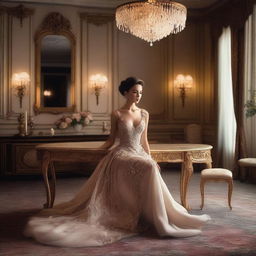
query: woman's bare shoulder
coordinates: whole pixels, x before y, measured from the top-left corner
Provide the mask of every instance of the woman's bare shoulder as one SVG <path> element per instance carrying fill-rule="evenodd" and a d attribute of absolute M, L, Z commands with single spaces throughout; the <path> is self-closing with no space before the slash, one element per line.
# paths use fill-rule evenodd
<path fill-rule="evenodd" d="M 113 110 L 111 114 L 111 116 L 117 119 L 120 117 L 120 110 L 118 109 L 114 110 Z"/>
<path fill-rule="evenodd" d="M 148 117 L 149 115 L 148 111 L 144 109 L 141 108 L 141 112 L 146 116 Z"/>

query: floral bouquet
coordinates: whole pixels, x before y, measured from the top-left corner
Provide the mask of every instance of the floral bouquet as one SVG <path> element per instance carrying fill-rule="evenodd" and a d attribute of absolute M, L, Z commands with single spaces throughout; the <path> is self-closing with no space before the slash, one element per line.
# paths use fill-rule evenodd
<path fill-rule="evenodd" d="M 93 118 L 91 113 L 87 111 L 83 111 L 85 112 L 80 112 L 74 113 L 68 116 L 64 115 L 63 117 L 56 121 L 55 125 L 60 129 L 65 129 L 69 127 L 69 126 L 73 126 L 80 125 L 85 126 L 89 124 L 89 123 L 93 121 Z"/>
<path fill-rule="evenodd" d="M 245 105 L 246 111 L 246 116 L 247 118 L 250 117 L 254 116 L 256 113 L 256 104 L 255 100 L 248 100 Z"/>

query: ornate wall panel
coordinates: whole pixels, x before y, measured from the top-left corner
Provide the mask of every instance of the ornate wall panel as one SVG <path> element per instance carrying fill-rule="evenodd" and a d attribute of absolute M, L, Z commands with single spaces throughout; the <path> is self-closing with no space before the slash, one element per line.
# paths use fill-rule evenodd
<path fill-rule="evenodd" d="M 17 98 L 14 94 L 14 90 L 12 89 L 12 85 L 11 80 L 13 73 L 20 72 L 26 72 L 31 75 L 31 15 L 33 15 L 33 9 L 27 8 L 22 5 L 14 6 L 5 6 L 5 11 L 7 15 L 7 32 L 5 33 L 6 47 L 6 63 L 5 61 L 6 69 L 6 78 L 5 76 L 7 86 L 5 94 L 6 102 L 4 103 L 6 107 L 5 113 L 9 119 L 16 119 L 17 115 L 21 112 L 25 110 L 29 110 L 29 107 L 31 100 L 30 88 L 29 87 L 26 94 L 23 98 L 23 108 L 21 109 Z"/>
<path fill-rule="evenodd" d="M 21 26 L 19 17 L 9 14 L 4 14 L 4 18 L 0 15 L 0 45 L 5 45 L 5 54 L 0 47 L 0 54 L 1 62 L 4 57 L 4 68 L 0 66 L 0 134 L 15 134 L 17 126 L 17 113 L 26 109 L 33 115 L 34 96 L 35 92 L 34 45 L 34 34 L 44 17 L 50 12 L 55 11 L 59 12 L 70 20 L 77 44 L 76 57 L 76 85 L 75 94 L 77 110 L 90 110 L 94 116 L 94 122 L 85 129 L 91 133 L 102 133 L 102 121 L 109 121 L 109 113 L 123 104 L 123 98 L 119 93 L 117 88 L 121 80 L 133 75 L 142 78 L 146 83 L 143 98 L 139 106 L 148 110 L 151 115 L 149 131 L 149 135 L 153 140 L 180 142 L 183 138 L 183 129 L 186 124 L 193 122 L 200 123 L 206 127 L 206 136 L 214 137 L 214 88 L 212 83 L 211 44 L 209 26 L 202 23 L 189 23 L 183 32 L 173 35 L 156 43 L 151 47 L 146 42 L 116 29 L 112 10 L 92 9 L 58 5 L 30 4 L 35 10 L 34 15 L 24 18 Z M 31 76 L 31 85 L 29 94 L 25 96 L 23 103 L 23 109 L 19 108 L 17 97 L 12 94 L 11 87 L 11 77 L 14 72 L 27 71 Z M 173 87 L 173 81 L 177 73 L 187 73 L 193 75 L 195 86 L 188 94 L 184 108 L 182 108 L 178 92 Z M 109 81 L 107 88 L 101 91 L 99 105 L 96 104 L 96 98 L 88 83 L 89 76 L 96 73 L 101 73 L 107 76 Z M 36 127 L 34 135 L 49 134 L 49 130 L 60 116 L 44 113 L 35 117 Z M 1 119 L 4 115 L 9 113 L 9 120 Z M 16 3 L 8 3 L 9 7 L 16 7 Z M 64 134 L 72 129 L 63 131 Z M 207 137 L 207 141 L 213 140 Z"/>
<path fill-rule="evenodd" d="M 4 15 L 4 11 L 0 9 L 0 117 L 1 119 L 4 118 L 4 100 L 5 96 L 4 91 L 4 66 L 5 60 L 4 56 L 5 48 L 5 39 L 4 41 L 5 35 L 5 30 Z"/>
<path fill-rule="evenodd" d="M 202 38 L 204 45 L 204 59 L 203 63 L 204 69 L 204 82 L 205 88 L 203 97 L 201 97 L 203 100 L 203 105 L 202 103 L 201 108 L 203 111 L 203 119 L 205 124 L 210 124 L 212 125 L 216 123 L 216 119 L 217 115 L 216 113 L 217 107 L 216 100 L 216 89 L 218 89 L 214 87 L 214 80 L 213 82 L 214 74 L 214 65 L 212 55 L 213 51 L 212 49 L 211 34 L 210 30 L 209 25 L 205 24 L 204 26 L 203 24 L 204 35 L 203 33 Z"/>
<path fill-rule="evenodd" d="M 186 28 L 186 33 L 180 33 L 174 36 L 173 41 L 174 39 L 173 45 L 174 44 L 172 55 L 173 61 L 173 66 L 170 68 L 173 70 L 173 74 L 174 75 L 170 76 L 172 85 L 172 119 L 176 121 L 184 121 L 182 120 L 190 121 L 194 121 L 198 118 L 197 99 L 197 89 L 199 81 L 197 80 L 196 73 L 196 68 L 197 60 L 198 56 L 196 56 L 196 26 L 192 24 L 188 24 Z M 183 108 L 178 89 L 174 89 L 174 80 L 178 74 L 188 74 L 193 77 L 194 83 L 192 89 L 186 91 L 185 104 Z"/>
<path fill-rule="evenodd" d="M 82 58 L 81 69 L 81 89 L 81 96 L 82 102 L 81 106 L 82 110 L 89 109 L 95 116 L 107 116 L 111 113 L 112 91 L 112 79 L 113 73 L 112 68 L 113 62 L 112 58 L 113 46 L 112 39 L 113 35 L 113 15 L 88 14 L 84 13 L 81 16 L 81 54 Z M 96 97 L 89 81 L 90 76 L 98 73 L 104 75 L 108 78 L 108 82 L 105 88 L 100 91 L 99 104 L 96 103 Z"/>

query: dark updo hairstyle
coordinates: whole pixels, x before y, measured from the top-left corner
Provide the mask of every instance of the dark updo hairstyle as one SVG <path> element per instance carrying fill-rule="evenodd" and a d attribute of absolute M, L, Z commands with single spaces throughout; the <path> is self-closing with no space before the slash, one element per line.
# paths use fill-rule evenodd
<path fill-rule="evenodd" d="M 142 86 L 144 86 L 144 81 L 136 78 L 137 77 L 129 77 L 125 80 L 121 81 L 121 82 L 119 86 L 119 91 L 124 97 L 125 92 L 128 92 L 134 85 L 139 84 Z"/>

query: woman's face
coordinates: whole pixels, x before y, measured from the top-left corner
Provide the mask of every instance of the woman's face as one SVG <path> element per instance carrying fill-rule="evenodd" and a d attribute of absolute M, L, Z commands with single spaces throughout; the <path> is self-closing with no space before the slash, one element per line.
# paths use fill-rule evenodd
<path fill-rule="evenodd" d="M 139 84 L 137 84 L 130 88 L 131 89 L 127 92 L 125 92 L 125 96 L 127 100 L 127 101 L 138 104 L 142 96 L 143 86 Z"/>

